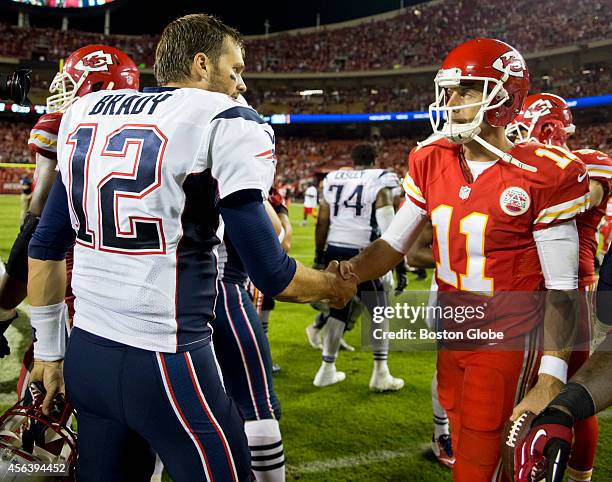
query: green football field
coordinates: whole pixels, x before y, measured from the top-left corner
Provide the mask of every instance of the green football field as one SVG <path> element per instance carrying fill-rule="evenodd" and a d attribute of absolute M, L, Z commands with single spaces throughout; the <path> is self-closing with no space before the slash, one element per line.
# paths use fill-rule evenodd
<path fill-rule="evenodd" d="M 352 353 L 341 352 L 336 366 L 347 373 L 347 380 L 334 386 L 318 389 L 311 384 L 320 363 L 320 352 L 313 350 L 307 343 L 305 329 L 317 313 L 309 306 L 278 303 L 270 321 L 270 337 L 274 361 L 283 369 L 273 380 L 282 405 L 281 423 L 289 480 L 312 481 L 451 481 L 450 472 L 437 464 L 428 449 L 432 429 L 430 399 L 430 384 L 435 364 L 435 354 L 426 352 L 412 353 L 390 353 L 389 363 L 392 373 L 405 379 L 406 387 L 398 393 L 374 394 L 367 389 L 372 366 L 371 353 L 358 350 Z M 28 342 L 29 333 L 26 316 L 22 313 L 18 323 L 7 332 L 14 350 L 11 356 L 0 361 L 0 409 L 15 401 L 14 393 L 20 357 Z M 600 442 L 593 481 L 612 481 L 612 411 L 600 415 Z M 0 196 L 0 255 L 6 260 L 10 246 L 18 230 L 19 200 L 18 196 Z M 292 205 L 290 211 L 295 230 L 291 254 L 308 265 L 312 262 L 314 250 L 314 225 L 312 219 L 306 227 L 300 227 L 301 205 Z M 430 280 L 419 281 L 411 275 L 408 289 L 426 291 Z M 345 336 L 349 343 L 360 347 L 360 328 L 356 328 Z"/>

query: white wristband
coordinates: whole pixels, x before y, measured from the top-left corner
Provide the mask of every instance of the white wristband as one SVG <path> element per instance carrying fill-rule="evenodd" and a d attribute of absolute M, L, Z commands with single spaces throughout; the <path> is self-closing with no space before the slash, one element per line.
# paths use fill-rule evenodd
<path fill-rule="evenodd" d="M 281 226 L 281 230 L 278 235 L 279 244 L 280 243 L 282 243 L 285 237 L 285 231 L 284 227 Z"/>
<path fill-rule="evenodd" d="M 568 364 L 563 359 L 553 356 L 548 355 L 544 355 L 541 359 L 540 366 L 538 374 L 546 374 L 554 377 L 558 379 L 564 383 L 567 383 L 567 378 Z"/>
<path fill-rule="evenodd" d="M 34 358 L 43 361 L 56 361 L 64 358 L 67 334 L 66 331 L 66 324 L 68 316 L 68 306 L 63 302 L 58 304 L 39 307 L 30 306 L 30 320 L 34 335 Z"/>

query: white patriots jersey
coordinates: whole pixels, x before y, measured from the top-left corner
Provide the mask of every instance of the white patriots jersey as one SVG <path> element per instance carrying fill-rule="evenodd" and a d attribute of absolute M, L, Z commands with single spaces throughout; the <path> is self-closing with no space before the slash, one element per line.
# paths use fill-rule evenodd
<path fill-rule="evenodd" d="M 71 286 L 76 297 L 74 325 L 99 336 L 143 349 L 166 352 L 184 351 L 210 338 L 209 321 L 213 318 L 216 299 L 217 260 L 216 251 L 223 228 L 216 206 L 218 201 L 240 190 L 260 190 L 264 198 L 275 174 L 274 132 L 253 109 L 243 106 L 226 95 L 188 88 L 180 89 L 154 88 L 141 93 L 132 90 L 102 91 L 90 94 L 77 101 L 64 115 L 58 137 L 58 165 L 68 196 L 71 223 L 77 234 Z"/>
<path fill-rule="evenodd" d="M 327 243 L 336 246 L 361 249 L 367 246 L 381 235 L 375 216 L 375 205 L 378 194 L 384 188 L 394 189 L 401 184 L 395 173 L 382 169 L 364 169 L 362 170 L 339 170 L 328 173 L 323 182 L 323 195 L 330 208 L 330 224 Z"/>
<path fill-rule="evenodd" d="M 318 195 L 316 187 L 312 186 L 308 187 L 305 193 L 304 203 L 304 207 L 309 208 L 316 208 L 317 206 L 317 199 Z"/>

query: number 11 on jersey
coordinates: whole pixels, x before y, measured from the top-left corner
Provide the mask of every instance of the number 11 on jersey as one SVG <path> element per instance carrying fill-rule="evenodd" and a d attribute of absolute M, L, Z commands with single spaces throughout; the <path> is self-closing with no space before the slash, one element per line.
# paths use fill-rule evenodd
<path fill-rule="evenodd" d="M 440 205 L 431 212 L 431 219 L 437 240 L 439 260 L 436 264 L 437 277 L 442 281 L 462 291 L 485 292 L 493 292 L 494 284 L 493 279 L 484 276 L 486 261 L 484 250 L 485 233 L 488 219 L 486 214 L 474 212 L 462 218 L 459 224 L 459 233 L 450 233 L 453 207 L 446 205 Z M 458 234 L 463 234 L 465 238 L 465 247 L 466 257 L 465 274 L 459 274 L 451 268 L 450 253 L 451 238 L 457 244 Z M 454 249 L 459 248 L 454 245 Z"/>

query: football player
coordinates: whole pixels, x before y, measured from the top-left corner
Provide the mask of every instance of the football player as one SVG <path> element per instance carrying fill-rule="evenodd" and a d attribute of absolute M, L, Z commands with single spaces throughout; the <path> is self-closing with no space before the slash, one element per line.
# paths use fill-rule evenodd
<path fill-rule="evenodd" d="M 365 143 L 356 145 L 352 151 L 353 168 L 345 168 L 330 172 L 323 181 L 323 193 L 316 228 L 316 264 L 322 265 L 334 260 L 349 260 L 387 229 L 394 214 L 392 189 L 400 184 L 397 175 L 391 171 L 373 168 L 376 157 L 375 145 Z M 344 381 L 346 374 L 335 369 L 341 339 L 356 303 L 363 303 L 370 312 L 376 305 L 383 306 L 387 304 L 387 296 L 380 278 L 360 284 L 358 291 L 359 301 L 354 301 L 342 309 L 331 309 L 326 321 L 326 329 L 323 341 L 322 363 L 312 383 L 319 388 Z M 374 359 L 374 366 L 369 385 L 371 390 L 380 392 L 400 390 L 404 385 L 404 381 L 391 375 L 387 364 L 388 354 L 388 340 L 372 336 L 371 341 Z M 378 327 L 372 322 L 372 331 Z"/>
<path fill-rule="evenodd" d="M 250 456 L 242 418 L 223 388 L 210 342 L 217 293 L 217 244 L 225 231 L 257 287 L 265 293 L 287 301 L 308 302 L 327 298 L 332 306 L 341 307 L 356 293 L 356 280 L 343 281 L 335 263 L 322 273 L 305 267 L 284 253 L 262 203 L 274 175 L 274 132 L 254 110 L 235 101 L 245 87 L 243 80 L 243 46 L 240 34 L 210 15 L 196 14 L 176 19 L 164 29 L 156 49 L 155 76 L 161 87 L 145 89 L 144 93 L 126 89 L 115 93 L 95 92 L 77 101 L 63 116 L 57 141 L 59 173 L 30 246 L 28 295 L 34 306 L 61 304 L 63 254 L 76 237 L 72 286 L 76 297 L 74 321 L 67 350 L 58 314 L 51 313 L 35 327 L 38 348 L 56 360 L 44 363 L 43 379 L 62 376 L 62 360 L 66 391 L 79 416 L 77 476 L 78 480 L 140 480 L 151 472 L 156 451 L 173 481 L 216 480 L 251 481 Z M 124 475 L 126 464 L 141 472 L 140 477 Z"/>
<path fill-rule="evenodd" d="M 434 429 L 431 442 L 432 451 L 441 465 L 452 469 L 455 459 L 453 452 L 448 417 L 446 412 L 440 403 L 438 392 L 437 374 L 435 371 L 432 378 L 431 389 Z M 406 257 L 409 266 L 420 269 L 435 268 L 436 264 L 433 255 L 432 247 L 433 239 L 433 228 L 431 223 L 427 223 L 422 230 Z M 431 283 L 428 304 L 428 306 L 437 306 L 437 286 L 434 275 Z M 436 320 L 431 317 L 427 317 L 426 322 L 430 330 L 436 330 Z"/>
<path fill-rule="evenodd" d="M 269 193 L 267 208 L 274 211 L 279 220 L 281 230 L 278 234 L 283 248 L 287 254 L 290 250 L 293 231 L 289 216 L 286 200 L 276 188 L 272 187 Z M 275 302 L 274 298 L 268 297 L 262 295 L 261 306 L 259 312 L 265 334 L 268 335 L 269 322 L 271 314 L 275 307 Z M 273 374 L 280 372 L 280 366 L 273 362 L 272 369 Z"/>
<path fill-rule="evenodd" d="M 609 381 L 612 370 L 612 329 L 607 335 L 588 360 L 584 363 L 561 391 L 539 415 L 533 420 L 530 432 L 515 449 L 515 482 L 531 482 L 529 477 L 534 468 L 545 466 L 548 482 L 559 482 L 563 480 L 570 455 L 574 456 L 572 445 L 576 443 L 576 426 L 582 421 L 590 419 L 597 413 L 612 405 L 612 386 Z M 600 321 L 612 326 L 612 257 L 608 252 L 602 264 L 597 291 L 597 315 Z"/>
<path fill-rule="evenodd" d="M 248 272 L 227 232 L 219 249 L 219 279 L 217 283 L 219 296 L 215 309 L 215 316 L 212 321 L 214 350 L 223 375 L 225 388 L 228 394 L 236 403 L 245 422 L 245 431 L 251 455 L 252 466 L 257 482 L 279 482 L 285 480 L 284 454 L 279 422 L 281 411 L 280 403 L 274 389 L 272 377 L 273 367 L 269 343 L 262 321 L 247 289 Z M 281 221 L 272 207 L 270 196 L 265 206 L 281 245 L 285 251 L 285 231 Z"/>
<path fill-rule="evenodd" d="M 61 72 L 57 73 L 50 86 L 51 95 L 47 101 L 47 113 L 41 116 L 31 131 L 28 143 L 29 149 L 35 154 L 36 166 L 36 188 L 32 193 L 29 209 L 24 218 L 17 238 L 12 247 L 7 264 L 7 269 L 0 281 L 0 358 L 11 352 L 3 334 L 16 316 L 14 308 L 25 299 L 27 288 L 27 247 L 41 215 L 48 195 L 56 177 L 57 155 L 57 136 L 63 112 L 78 99 L 89 93 L 101 90 L 132 88 L 139 89 L 139 72 L 134 62 L 121 50 L 105 45 L 89 45 L 79 49 L 68 57 Z M 20 398 L 24 395 L 23 388 L 18 389 Z M 21 379 L 20 387 L 28 387 Z M 69 300 L 68 306 L 72 313 L 72 305 Z M 71 296 L 68 289 L 67 297 Z"/>
<path fill-rule="evenodd" d="M 318 201 L 318 193 L 317 188 L 313 185 L 309 185 L 305 192 L 304 198 L 303 219 L 301 226 L 306 226 L 307 222 L 309 216 L 313 216 L 316 220 L 317 215 Z"/>
<path fill-rule="evenodd" d="M 446 308 L 483 306 L 484 316 L 456 322 L 451 317 L 443 319 L 439 330 L 446 336 L 437 360 L 439 400 L 449 415 L 455 458 L 454 481 L 487 482 L 501 474 L 499 442 L 504 423 L 516 403 L 525 397 L 524 410 L 539 411 L 551 400 L 565 381 L 568 355 L 563 349 L 574 315 L 578 268 L 577 230 L 573 218 L 585 209 L 588 199 L 588 185 L 584 165 L 568 157 L 559 162 L 559 153 L 540 144 L 511 144 L 503 130 L 520 111 L 528 89 L 528 72 L 524 59 L 512 46 L 494 39 L 480 38 L 461 44 L 449 53 L 435 78 L 436 96 L 429 109 L 434 135 L 411 151 L 408 174 L 403 182 L 408 198 L 383 236 L 350 261 L 341 262 L 341 273 L 357 274 L 361 281 L 376 278 L 396 264 L 408 251 L 429 217 L 434 229 L 434 253 L 439 304 Z M 503 341 L 495 342 L 486 337 L 461 342 L 468 329 L 485 328 L 503 334 Z M 542 319 L 545 326 L 546 343 L 536 386 L 527 394 L 537 372 Z M 547 287 L 545 296 L 533 294 Z"/>
<path fill-rule="evenodd" d="M 602 152 L 590 149 L 582 149 L 571 152 L 567 144 L 568 137 L 575 132 L 571 111 L 565 100 L 557 95 L 546 93 L 528 95 L 523 110 L 515 121 L 515 125 L 519 126 L 519 137 L 523 139 L 532 139 L 545 144 L 560 155 L 570 158 L 574 155 L 586 164 L 589 180 L 590 201 L 585 212 L 576 217 L 579 239 L 579 283 L 581 306 L 581 318 L 575 343 L 575 348 L 570 358 L 568 376 L 572 376 L 588 358 L 590 353 L 591 331 L 593 325 L 592 312 L 592 297 L 596 283 L 595 260 L 597 249 L 597 229 L 605 214 L 610 192 L 610 181 L 612 177 L 612 159 Z M 570 482 L 587 482 L 591 480 L 598 436 L 598 424 L 596 416 L 575 423 L 574 430 L 575 441 L 568 469 L 568 474 Z"/>

